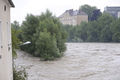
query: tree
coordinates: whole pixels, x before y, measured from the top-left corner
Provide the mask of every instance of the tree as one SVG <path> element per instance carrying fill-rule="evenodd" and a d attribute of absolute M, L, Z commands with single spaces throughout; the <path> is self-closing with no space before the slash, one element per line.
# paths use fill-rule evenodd
<path fill-rule="evenodd" d="M 88 31 L 87 32 L 88 36 L 87 41 L 94 42 L 95 42 L 99 41 L 99 37 L 100 33 L 99 35 L 100 32 L 99 27 L 96 21 L 94 21 L 89 23 L 88 24 Z"/>
<path fill-rule="evenodd" d="M 22 40 L 23 42 L 30 41 L 31 43 L 31 44 L 23 46 L 21 46 L 21 49 L 26 51 L 34 55 L 35 49 L 35 42 L 34 37 L 33 37 L 36 32 L 36 28 L 39 26 L 39 22 L 38 17 L 31 14 L 30 14 L 28 15 L 27 15 L 26 19 L 22 24 L 21 29 L 22 27 L 22 34 L 21 32 L 22 36 Z"/>
<path fill-rule="evenodd" d="M 39 56 L 44 60 L 53 60 L 55 58 L 60 56 L 60 53 L 58 47 L 57 49 L 56 41 L 55 37 L 50 35 L 50 33 L 46 31 L 42 31 L 44 32 L 40 32 L 39 38 L 37 39 L 36 44 L 36 54 L 35 55 Z"/>
<path fill-rule="evenodd" d="M 37 31 L 35 35 L 36 38 L 40 37 L 41 35 L 41 37 L 45 38 L 49 37 L 47 38 L 54 38 L 52 40 L 48 39 L 45 39 L 49 41 L 48 42 L 50 41 L 48 40 L 53 41 L 48 44 L 52 43 L 51 44 L 51 47 L 53 44 L 53 50 L 54 48 L 56 52 L 55 52 L 57 56 L 53 55 L 52 56 L 52 57 L 56 57 L 62 55 L 62 52 L 64 52 L 66 47 L 65 48 L 65 44 L 64 44 L 66 40 L 66 34 L 63 28 L 62 29 L 62 25 L 56 17 L 52 16 L 52 15 L 49 11 L 45 11 L 47 12 L 45 13 L 40 16 L 39 17 L 39 22 L 40 20 L 39 27 L 38 26 Z M 37 54 L 41 54 L 44 55 L 44 53 L 38 52 L 37 53 Z M 42 32 L 47 34 L 45 36 L 44 34 L 44 37 L 43 37 Z M 40 50 L 43 48 L 41 47 L 42 48 L 37 48 Z M 48 51 L 51 52 L 46 54 L 51 54 L 52 52 Z M 49 46 L 46 46 L 47 44 L 46 45 L 44 44 L 47 48 Z M 42 44 L 39 44 L 40 47 Z M 39 40 L 40 39 L 41 42 L 41 38 L 38 39 Z M 51 57 L 50 55 L 48 56 Z M 47 33 L 49 33 L 48 35 Z M 51 50 L 52 51 L 52 47 Z"/>
<path fill-rule="evenodd" d="M 120 32 L 115 32 L 117 33 L 114 33 L 112 38 L 113 40 L 113 42 L 120 42 Z"/>
<path fill-rule="evenodd" d="M 100 41 L 103 42 L 112 42 L 112 34 L 110 26 L 104 26 L 106 27 L 102 29 L 100 37 Z"/>
<path fill-rule="evenodd" d="M 14 21 L 11 25 L 12 37 L 12 51 L 13 57 L 16 57 L 17 56 L 16 51 L 15 49 L 20 48 L 18 46 L 20 43 L 20 38 L 19 40 L 18 36 L 20 33 L 20 29 L 19 31 L 20 27 L 20 26 L 18 22 L 16 21 Z"/>
<path fill-rule="evenodd" d="M 21 27 L 19 23 L 20 22 L 14 21 L 15 22 L 11 23 L 12 30 L 13 28 L 15 32 L 13 33 L 17 33 L 16 37 L 21 41 L 22 41 L 22 37 L 21 33 L 22 33 Z"/>
<path fill-rule="evenodd" d="M 86 5 L 81 6 L 79 9 L 83 11 L 88 14 L 88 19 L 90 22 L 93 15 L 93 11 L 98 9 L 95 7 L 91 7 L 90 5 L 84 4 Z"/>
<path fill-rule="evenodd" d="M 77 28 L 76 26 L 76 36 L 80 38 L 78 39 L 82 39 L 82 41 L 86 41 L 88 36 L 87 34 L 88 24 L 86 22 L 82 22 L 81 25 L 80 24 Z"/>
<path fill-rule="evenodd" d="M 80 41 L 95 42 L 112 42 L 114 40 L 115 42 L 114 38 L 117 40 L 119 40 L 119 36 L 118 36 L 119 34 L 115 32 L 119 32 L 120 28 L 119 25 L 120 25 L 119 21 L 120 23 L 120 19 L 117 20 L 115 19 L 111 16 L 109 14 L 103 13 L 98 19 L 94 21 L 90 21 L 87 23 L 84 22 L 79 25 L 73 26 L 67 26 L 70 28 L 66 28 L 65 26 L 66 31 L 67 30 L 69 36 L 68 40 L 69 38 L 69 41 L 74 42 L 72 41 L 76 42 Z"/>
<path fill-rule="evenodd" d="M 12 28 L 16 30 L 16 31 L 20 29 L 20 27 L 19 22 L 15 21 L 11 24 L 11 26 Z"/>
<path fill-rule="evenodd" d="M 12 29 L 12 53 L 13 57 L 16 57 L 17 55 L 15 49 L 19 48 L 18 47 L 18 43 L 19 45 L 20 41 L 17 37 L 18 32 L 16 32 L 16 31 L 13 27 Z"/>
<path fill-rule="evenodd" d="M 49 10 L 47 10 L 46 13 L 43 13 L 39 16 L 28 15 L 26 19 L 26 21 L 24 21 L 22 26 L 23 28 L 23 34 L 22 32 L 23 38 L 24 40 L 22 41 L 30 41 L 31 43 L 31 44 L 23 46 L 22 45 L 22 49 L 33 54 L 34 55 L 39 57 L 43 59 L 44 60 L 52 60 L 56 58 L 61 57 L 66 48 L 65 44 L 66 40 L 66 33 L 64 29 L 63 30 L 62 25 L 58 19 L 54 16 L 52 16 L 52 12 L 51 14 Z"/>
<path fill-rule="evenodd" d="M 100 9 L 95 9 L 97 10 L 94 10 L 92 15 L 90 19 L 92 21 L 97 20 L 102 14 L 100 11 Z"/>
<path fill-rule="evenodd" d="M 112 37 L 113 42 L 120 42 L 120 18 L 118 19 L 117 19 L 113 22 L 111 24 L 111 28 L 113 36 Z"/>

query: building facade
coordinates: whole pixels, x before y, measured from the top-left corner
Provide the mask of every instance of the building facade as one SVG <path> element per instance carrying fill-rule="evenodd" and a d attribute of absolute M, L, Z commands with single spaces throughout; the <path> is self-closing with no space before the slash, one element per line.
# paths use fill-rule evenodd
<path fill-rule="evenodd" d="M 116 18 L 120 18 L 120 7 L 106 7 L 104 10 L 104 12 L 108 13 L 114 17 Z"/>
<path fill-rule="evenodd" d="M 59 19 L 61 22 L 62 23 L 65 25 L 78 25 L 82 22 L 88 22 L 88 15 L 84 12 L 80 10 L 75 10 L 75 11 L 72 9 L 68 10 L 66 10 L 60 17 L 59 15 Z"/>
<path fill-rule="evenodd" d="M 10 0 L 0 0 L 0 80 L 13 80 L 13 76 L 12 63 L 12 52 L 11 37 L 11 28 L 10 23 L 11 25 L 10 20 L 10 7 L 14 7 L 14 5 L 12 1 Z"/>

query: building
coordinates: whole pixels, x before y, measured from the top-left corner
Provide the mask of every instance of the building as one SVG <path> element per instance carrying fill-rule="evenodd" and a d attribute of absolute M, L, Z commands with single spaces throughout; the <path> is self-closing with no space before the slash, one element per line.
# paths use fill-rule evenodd
<path fill-rule="evenodd" d="M 13 7 L 14 7 L 14 5 L 12 1 L 10 0 L 0 0 L 0 80 L 13 80 L 13 76 L 12 72 L 13 74 L 12 65 L 12 49 L 11 45 L 12 47 L 11 42 L 11 28 L 10 23 L 11 25 L 10 20 L 10 8 Z"/>
<path fill-rule="evenodd" d="M 120 7 L 106 7 L 104 10 L 104 12 L 108 13 L 113 16 L 113 17 L 118 18 L 120 17 Z"/>
<path fill-rule="evenodd" d="M 82 22 L 88 22 L 88 15 L 84 12 L 80 10 L 75 10 L 75 11 L 72 9 L 68 10 L 67 10 L 60 16 L 59 17 L 59 18 L 62 24 L 63 23 L 65 26 L 66 24 L 71 25 L 78 25 Z"/>

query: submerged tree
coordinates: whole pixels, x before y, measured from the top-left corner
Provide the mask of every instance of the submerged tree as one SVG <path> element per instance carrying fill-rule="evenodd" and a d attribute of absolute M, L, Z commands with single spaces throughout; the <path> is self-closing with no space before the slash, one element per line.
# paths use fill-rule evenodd
<path fill-rule="evenodd" d="M 31 43 L 31 44 L 24 46 L 22 46 L 24 50 L 29 52 L 36 56 L 38 56 L 44 60 L 52 60 L 63 55 L 63 51 L 64 52 L 66 48 L 65 44 L 66 38 L 66 33 L 64 29 L 63 30 L 62 25 L 59 21 L 55 16 L 52 16 L 52 12 L 51 14 L 47 9 L 46 13 L 41 13 L 43 14 L 39 16 L 35 16 L 31 15 L 27 16 L 26 21 L 24 21 L 22 26 L 23 30 L 23 41 L 30 41 Z"/>

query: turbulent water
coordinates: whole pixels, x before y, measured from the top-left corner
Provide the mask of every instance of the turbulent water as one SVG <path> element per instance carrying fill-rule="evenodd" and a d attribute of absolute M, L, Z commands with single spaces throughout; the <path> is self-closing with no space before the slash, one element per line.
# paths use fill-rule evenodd
<path fill-rule="evenodd" d="M 18 58 L 14 61 L 18 68 L 18 66 L 23 66 L 26 68 L 28 75 L 28 80 L 120 80 L 120 44 L 114 43 L 68 43 L 66 44 L 67 48 L 67 49 L 64 56 L 61 58 L 55 61 L 40 61 L 40 59 L 32 56 L 22 51 L 17 51 L 18 55 Z"/>

